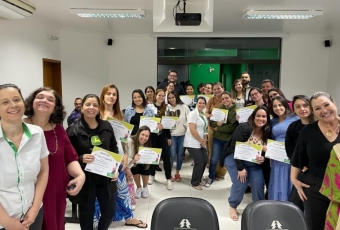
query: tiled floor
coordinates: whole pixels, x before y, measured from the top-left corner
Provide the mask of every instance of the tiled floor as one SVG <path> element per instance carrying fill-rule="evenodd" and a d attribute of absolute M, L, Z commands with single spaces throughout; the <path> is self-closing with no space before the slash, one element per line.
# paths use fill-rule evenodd
<path fill-rule="evenodd" d="M 182 169 L 180 173 L 182 178 L 182 182 L 174 182 L 174 189 L 171 191 L 166 190 L 165 185 L 164 171 L 160 172 L 157 172 L 154 184 L 148 186 L 150 194 L 149 198 L 143 199 L 138 199 L 136 209 L 134 212 L 136 218 L 147 222 L 149 230 L 153 211 L 157 204 L 164 199 L 172 197 L 179 197 L 183 196 L 190 197 L 196 197 L 205 199 L 213 205 L 217 213 L 221 230 L 239 230 L 241 221 L 240 219 L 236 222 L 231 220 L 229 217 L 228 204 L 227 199 L 230 192 L 231 183 L 229 175 L 227 173 L 225 181 L 215 181 L 210 188 L 204 187 L 202 191 L 197 191 L 190 186 L 190 180 L 192 172 L 191 160 L 187 154 L 186 159 L 183 163 Z M 124 222 L 113 222 L 110 229 L 121 230 L 138 229 L 135 227 L 124 226 Z M 238 208 L 238 212 L 241 213 L 245 207 L 251 200 L 251 195 L 245 195 L 243 201 Z M 66 230 L 79 230 L 80 228 L 78 224 L 72 224 L 66 223 Z M 71 207 L 72 206 L 68 205 L 66 215 L 70 215 Z M 204 176 L 207 177 L 208 173 L 206 169 Z"/>

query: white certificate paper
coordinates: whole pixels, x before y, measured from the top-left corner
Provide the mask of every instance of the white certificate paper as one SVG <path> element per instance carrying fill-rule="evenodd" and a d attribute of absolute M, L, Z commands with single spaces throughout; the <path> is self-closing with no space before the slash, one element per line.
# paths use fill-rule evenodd
<path fill-rule="evenodd" d="M 223 109 L 213 108 L 212 113 L 212 117 L 211 115 L 210 120 L 215 121 L 222 121 L 224 123 L 228 122 L 227 121 L 228 114 L 228 110 Z"/>
<path fill-rule="evenodd" d="M 151 164 L 158 165 L 160 160 L 162 149 L 158 148 L 157 148 L 139 147 L 139 152 L 137 153 L 141 155 L 140 160 L 135 163 L 139 164 Z"/>
<path fill-rule="evenodd" d="M 184 104 L 188 105 L 189 106 L 193 105 L 194 103 L 194 101 L 195 95 L 181 95 L 180 98 Z"/>
<path fill-rule="evenodd" d="M 133 129 L 134 125 L 132 125 L 126 122 L 122 121 L 109 117 L 108 116 L 107 120 L 111 125 L 114 131 L 114 134 L 117 141 L 119 140 L 125 143 L 127 142 L 127 140 L 130 136 L 131 132 Z"/>
<path fill-rule="evenodd" d="M 236 110 L 237 115 L 239 115 L 239 117 L 240 117 L 238 121 L 239 123 L 243 123 L 248 121 L 248 119 L 253 112 L 257 106 L 255 105 L 251 106 L 249 106 L 237 109 Z"/>
<path fill-rule="evenodd" d="M 258 163 L 256 159 L 257 154 L 258 155 L 261 155 L 262 150 L 262 146 L 258 145 L 250 144 L 243 142 L 236 142 L 234 155 L 234 159 L 244 160 L 247 161 L 255 163 Z"/>
<path fill-rule="evenodd" d="M 116 175 L 117 175 L 120 164 L 123 157 L 123 156 L 118 154 L 98 147 L 94 147 L 92 153 L 91 153 L 95 158 L 93 162 L 86 165 L 85 170 L 86 171 L 97 174 L 107 177 L 112 178 Z"/>
<path fill-rule="evenodd" d="M 265 157 L 285 163 L 290 164 L 290 161 L 287 155 L 285 148 L 285 144 L 282 142 L 272 140 L 268 139 L 267 144 L 267 150 L 265 156 Z"/>
<path fill-rule="evenodd" d="M 177 125 L 178 117 L 170 116 L 163 116 L 161 122 L 162 126 L 163 124 L 163 129 L 176 129 Z"/>
<path fill-rule="evenodd" d="M 159 122 L 160 124 L 161 120 L 160 118 L 144 116 L 141 116 L 140 121 L 140 126 L 138 127 L 144 126 L 148 126 L 150 129 L 152 133 L 159 133 L 158 124 Z"/>

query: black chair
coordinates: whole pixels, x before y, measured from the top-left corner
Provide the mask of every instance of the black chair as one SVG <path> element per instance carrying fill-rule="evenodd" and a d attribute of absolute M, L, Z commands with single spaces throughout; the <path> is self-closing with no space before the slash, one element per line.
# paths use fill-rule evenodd
<path fill-rule="evenodd" d="M 218 218 L 216 212 L 214 208 L 210 203 L 205 200 L 197 198 L 187 197 L 176 197 L 163 200 L 157 205 L 153 213 L 151 223 L 151 230 L 188 230 L 192 229 L 199 230 L 219 230 L 219 225 Z"/>
<path fill-rule="evenodd" d="M 257 230 L 278 229 L 301 230 L 308 230 L 304 215 L 300 209 L 295 205 L 293 203 L 280 201 L 273 201 L 258 201 L 251 203 L 247 206 L 243 212 L 242 217 L 241 226 L 241 230 Z"/>

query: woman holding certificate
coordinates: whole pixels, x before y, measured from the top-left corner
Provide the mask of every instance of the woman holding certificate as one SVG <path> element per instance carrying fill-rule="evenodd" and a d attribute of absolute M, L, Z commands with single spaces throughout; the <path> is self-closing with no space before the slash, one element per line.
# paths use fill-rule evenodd
<path fill-rule="evenodd" d="M 183 103 L 176 92 L 172 91 L 167 96 L 168 100 L 168 104 L 166 114 L 168 116 L 173 116 L 178 117 L 176 128 L 171 130 L 171 169 L 175 158 L 177 158 L 175 178 L 171 177 L 171 181 L 177 181 L 177 182 L 181 181 L 181 177 L 179 173 L 181 169 L 183 161 L 183 156 L 184 146 L 183 148 L 184 137 L 186 130 L 186 126 L 187 116 L 190 111 L 188 106 Z"/>
<path fill-rule="evenodd" d="M 238 219 L 238 214 L 236 209 L 241 202 L 249 183 L 252 189 L 252 201 L 264 200 L 264 180 L 262 170 L 262 165 L 265 161 L 264 154 L 266 147 L 267 141 L 270 136 L 270 118 L 268 110 L 264 105 L 256 108 L 248 119 L 248 122 L 242 123 L 238 126 L 236 128 L 230 140 L 221 155 L 220 162 L 224 162 L 232 181 L 232 185 L 229 199 L 228 197 L 230 218 L 236 222 Z"/>
<path fill-rule="evenodd" d="M 170 158 L 169 147 L 171 144 L 171 135 L 169 129 L 162 129 L 160 133 L 156 134 L 157 133 L 151 133 L 151 146 L 154 148 L 161 148 L 162 152 L 161 157 L 163 161 L 165 177 L 166 177 L 166 187 L 169 191 L 173 189 L 171 178 L 171 173 Z M 165 100 L 165 93 L 163 89 L 158 89 L 155 94 L 155 103 L 147 105 L 154 111 L 156 117 L 162 118 L 165 114 L 166 109 Z M 154 179 L 155 175 L 156 169 L 159 165 L 150 165 L 150 171 L 149 184 L 153 184 Z"/>
<path fill-rule="evenodd" d="M 210 99 L 209 100 L 206 106 L 205 115 L 208 119 L 209 120 L 212 115 L 212 112 L 213 108 L 218 108 L 222 106 L 222 93 L 224 92 L 224 88 L 222 84 L 223 83 L 217 82 L 215 83 L 214 83 L 212 88 L 213 90 L 213 94 L 214 96 Z M 212 153 L 213 137 L 214 129 L 210 126 L 208 126 L 208 144 L 207 142 L 208 148 L 207 147 L 208 153 L 208 163 L 209 163 Z M 226 171 L 223 166 L 223 168 L 222 168 L 218 165 L 216 169 L 216 180 L 219 180 L 225 177 Z"/>
<path fill-rule="evenodd" d="M 116 210 L 115 215 L 113 221 L 120 221 L 125 218 L 125 224 L 128 226 L 146 227 L 146 224 L 135 218 L 132 211 L 136 207 L 132 207 L 136 205 L 134 190 L 134 183 L 133 176 L 131 172 L 130 168 L 127 167 L 128 161 L 128 155 L 126 152 L 124 155 L 122 164 L 119 169 L 119 173 L 117 181 L 116 204 Z M 109 117 L 114 118 L 121 121 L 123 120 L 123 116 L 120 109 L 119 90 L 115 85 L 111 84 L 105 86 L 102 91 L 100 97 L 101 102 L 100 109 L 101 119 L 105 120 Z M 100 211 L 100 207 L 97 200 L 95 208 L 95 214 L 94 227 L 98 227 L 98 221 L 101 215 Z M 130 198 L 129 192 L 133 190 L 132 198 Z M 117 140 L 117 143 L 121 145 L 120 140 Z M 129 189 L 127 182 L 130 184 Z M 115 132 L 115 127 L 113 127 L 113 128 Z"/>
<path fill-rule="evenodd" d="M 191 184 L 194 188 L 198 190 L 202 190 L 202 185 L 205 185 L 201 181 L 204 171 L 208 161 L 207 157 L 206 140 L 204 136 L 205 131 L 208 125 L 208 122 L 205 116 L 203 111 L 206 105 L 206 101 L 204 97 L 199 97 L 197 101 L 196 109 L 190 112 L 187 117 L 187 121 L 188 127 L 185 135 L 184 144 L 195 163 L 193 169 Z"/>
<path fill-rule="evenodd" d="M 286 134 L 285 143 L 285 147 L 287 154 L 288 158 L 291 159 L 298 140 L 298 138 L 303 127 L 304 127 L 308 124 L 312 123 L 314 120 L 314 116 L 311 111 L 309 103 L 309 97 L 302 95 L 297 95 L 293 97 L 292 106 L 293 110 L 299 117 L 300 119 L 296 121 L 291 123 L 288 128 Z M 294 185 L 291 192 L 289 197 L 289 201 L 293 203 L 299 207 L 304 212 L 304 208 L 303 203 L 298 194 Z M 303 171 L 307 170 L 305 168 Z M 269 97 L 270 100 L 270 94 Z"/>
<path fill-rule="evenodd" d="M 26 110 L 25 111 L 26 118 L 23 120 L 27 123 L 37 125 L 43 129 L 48 149 L 50 153 L 48 157 L 49 167 L 49 178 L 43 199 L 44 209 L 44 214 L 42 230 L 61 230 L 65 229 L 65 225 L 64 221 L 65 217 L 66 205 L 65 201 L 68 194 L 72 196 L 77 195 L 83 185 L 85 180 L 85 176 L 78 162 L 78 156 L 75 150 L 71 144 L 67 134 L 62 126 L 66 113 L 61 98 L 57 92 L 50 88 L 43 87 L 36 90 L 27 97 L 25 101 Z M 74 189 L 67 189 L 68 186 L 74 186 Z M 74 178 L 70 182 L 70 175 Z"/>
<path fill-rule="evenodd" d="M 268 192 L 268 199 L 271 200 L 288 201 L 290 193 L 292 188 L 292 184 L 290 180 L 290 164 L 285 162 L 280 161 L 271 159 L 271 165 L 270 178 Z M 290 108 L 286 99 L 280 96 L 277 96 L 272 99 L 271 108 L 271 113 L 273 117 L 271 121 L 272 133 L 272 139 L 279 142 L 285 142 L 286 132 L 290 124 L 300 118 L 293 113 L 293 112 Z"/>
<path fill-rule="evenodd" d="M 233 103 L 230 92 L 222 92 L 222 101 L 223 105 L 219 109 L 227 110 L 227 118 L 226 122 L 213 120 L 212 121 L 213 117 L 211 117 L 210 124 L 211 128 L 214 130 L 213 137 L 213 142 L 212 155 L 210 160 L 209 169 L 209 178 L 205 186 L 210 187 L 213 182 L 215 178 L 216 168 L 222 151 L 224 146 L 230 139 L 234 131 L 238 124 L 236 117 L 236 105 Z"/>
<path fill-rule="evenodd" d="M 311 98 L 309 102 L 313 113 L 317 121 L 307 125 L 301 130 L 298 141 L 291 160 L 291 180 L 298 192 L 300 199 L 304 201 L 305 214 L 309 230 L 315 230 L 324 229 L 326 214 L 330 200 L 319 192 L 324 178 L 327 166 L 333 146 L 340 142 L 340 137 L 339 133 L 340 127 L 338 112 L 337 107 L 333 99 L 329 94 L 322 92 L 316 92 Z M 309 169 L 306 171 L 298 178 L 305 165 Z"/>
<path fill-rule="evenodd" d="M 0 117 L 1 121 L 0 130 L 0 160 L 1 164 L 0 171 L 0 229 L 5 230 L 18 229 L 22 230 L 27 229 L 36 230 L 40 230 L 43 222 L 43 205 L 42 201 L 48 179 L 49 168 L 48 161 L 49 152 L 47 148 L 42 128 L 34 125 L 26 124 L 21 120 L 25 110 L 24 101 L 20 90 L 15 84 L 2 84 L 0 87 Z"/>
<path fill-rule="evenodd" d="M 124 116 L 124 121 L 134 125 L 131 135 L 135 135 L 139 129 L 141 116 L 155 117 L 153 110 L 148 107 L 146 100 L 141 89 L 137 89 L 132 92 L 132 104 L 126 108 Z M 137 186 L 136 193 L 136 199 L 142 198 L 146 198 L 149 196 L 148 187 L 147 188 L 150 172 L 149 165 L 139 164 L 137 166 L 132 168 L 131 171 L 134 177 L 135 182 Z M 140 182 L 141 182 L 140 177 L 142 177 L 143 189 Z"/>
<path fill-rule="evenodd" d="M 99 114 L 100 99 L 95 94 L 88 94 L 82 99 L 81 113 L 82 111 L 81 118 L 75 121 L 67 130 L 68 135 L 73 146 L 78 154 L 79 163 L 85 172 L 86 178 L 84 185 L 77 196 L 69 198 L 71 201 L 79 204 L 79 219 L 81 230 L 93 230 L 95 203 L 97 197 L 100 206 L 101 216 L 98 225 L 98 230 L 107 230 L 112 222 L 116 209 L 116 200 L 115 193 L 117 189 L 116 182 L 117 177 L 111 178 L 113 179 L 101 175 L 85 171 L 86 164 L 90 164 L 96 159 L 91 153 L 94 147 L 98 147 L 118 154 L 118 149 L 117 144 L 111 124 L 108 122 L 100 119 Z"/>

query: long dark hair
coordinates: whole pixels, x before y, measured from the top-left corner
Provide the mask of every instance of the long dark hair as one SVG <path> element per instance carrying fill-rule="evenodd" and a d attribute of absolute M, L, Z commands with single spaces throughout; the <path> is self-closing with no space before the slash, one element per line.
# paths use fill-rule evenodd
<path fill-rule="evenodd" d="M 33 102 L 38 94 L 43 91 L 45 91 L 52 92 L 55 98 L 55 107 L 53 113 L 50 115 L 49 122 L 55 124 L 62 124 L 65 118 L 66 114 L 61 98 L 57 92 L 53 89 L 48 87 L 41 87 L 31 93 L 25 100 L 25 114 L 28 118 L 32 118 L 34 114 L 33 106 Z"/>
<path fill-rule="evenodd" d="M 308 96 L 304 95 L 295 95 L 293 98 L 292 104 L 292 108 L 295 113 L 294 108 L 294 107 L 296 100 L 299 100 L 297 99 L 304 101 L 309 107 L 311 112 L 309 116 L 309 123 L 311 123 L 315 121 L 314 116 L 312 112 L 312 109 L 310 104 L 309 103 L 310 98 Z"/>
<path fill-rule="evenodd" d="M 277 100 L 284 106 L 285 110 L 286 117 L 287 116 L 288 116 L 292 114 L 293 114 L 293 112 L 289 105 L 288 104 L 288 100 L 286 98 L 279 96 L 277 96 L 273 98 L 272 103 L 270 109 L 271 114 L 273 117 L 274 118 L 278 118 L 278 115 L 274 113 L 273 108 L 275 99 L 276 100 Z"/>
<path fill-rule="evenodd" d="M 175 96 L 176 101 L 176 105 L 179 104 L 184 104 L 177 93 L 174 91 L 172 91 L 168 93 L 167 96 L 168 104 L 170 104 L 172 106 L 169 101 L 169 95 L 171 94 Z"/>
<path fill-rule="evenodd" d="M 258 106 L 260 107 L 256 107 L 255 109 L 248 119 L 248 123 L 251 128 L 254 129 L 256 126 L 254 121 L 255 121 L 256 114 L 259 110 L 263 110 L 266 112 L 267 122 L 261 129 L 262 129 L 263 134 L 262 139 L 264 143 L 267 143 L 267 141 L 270 137 L 271 133 L 270 120 L 270 115 L 268 110 L 266 106 Z"/>
<path fill-rule="evenodd" d="M 134 151 L 132 159 L 134 156 L 138 154 L 139 146 L 140 148 L 139 139 L 140 133 L 143 131 L 148 131 L 149 133 L 149 138 L 147 142 L 142 146 L 145 147 L 150 147 L 151 145 L 151 132 L 149 127 L 145 126 L 141 126 L 138 130 L 136 134 L 131 136 L 130 138 L 133 140 L 133 145 Z M 149 167 L 149 165 L 147 165 L 146 164 L 145 169 L 148 169 Z"/>
<path fill-rule="evenodd" d="M 131 105 L 134 109 L 136 106 L 133 99 L 133 94 L 136 93 L 140 94 L 141 98 L 142 98 L 143 102 L 142 104 L 144 108 L 146 107 L 147 103 L 146 99 L 142 90 L 140 89 L 135 89 L 134 91 L 133 89 L 132 96 L 132 103 Z"/>

